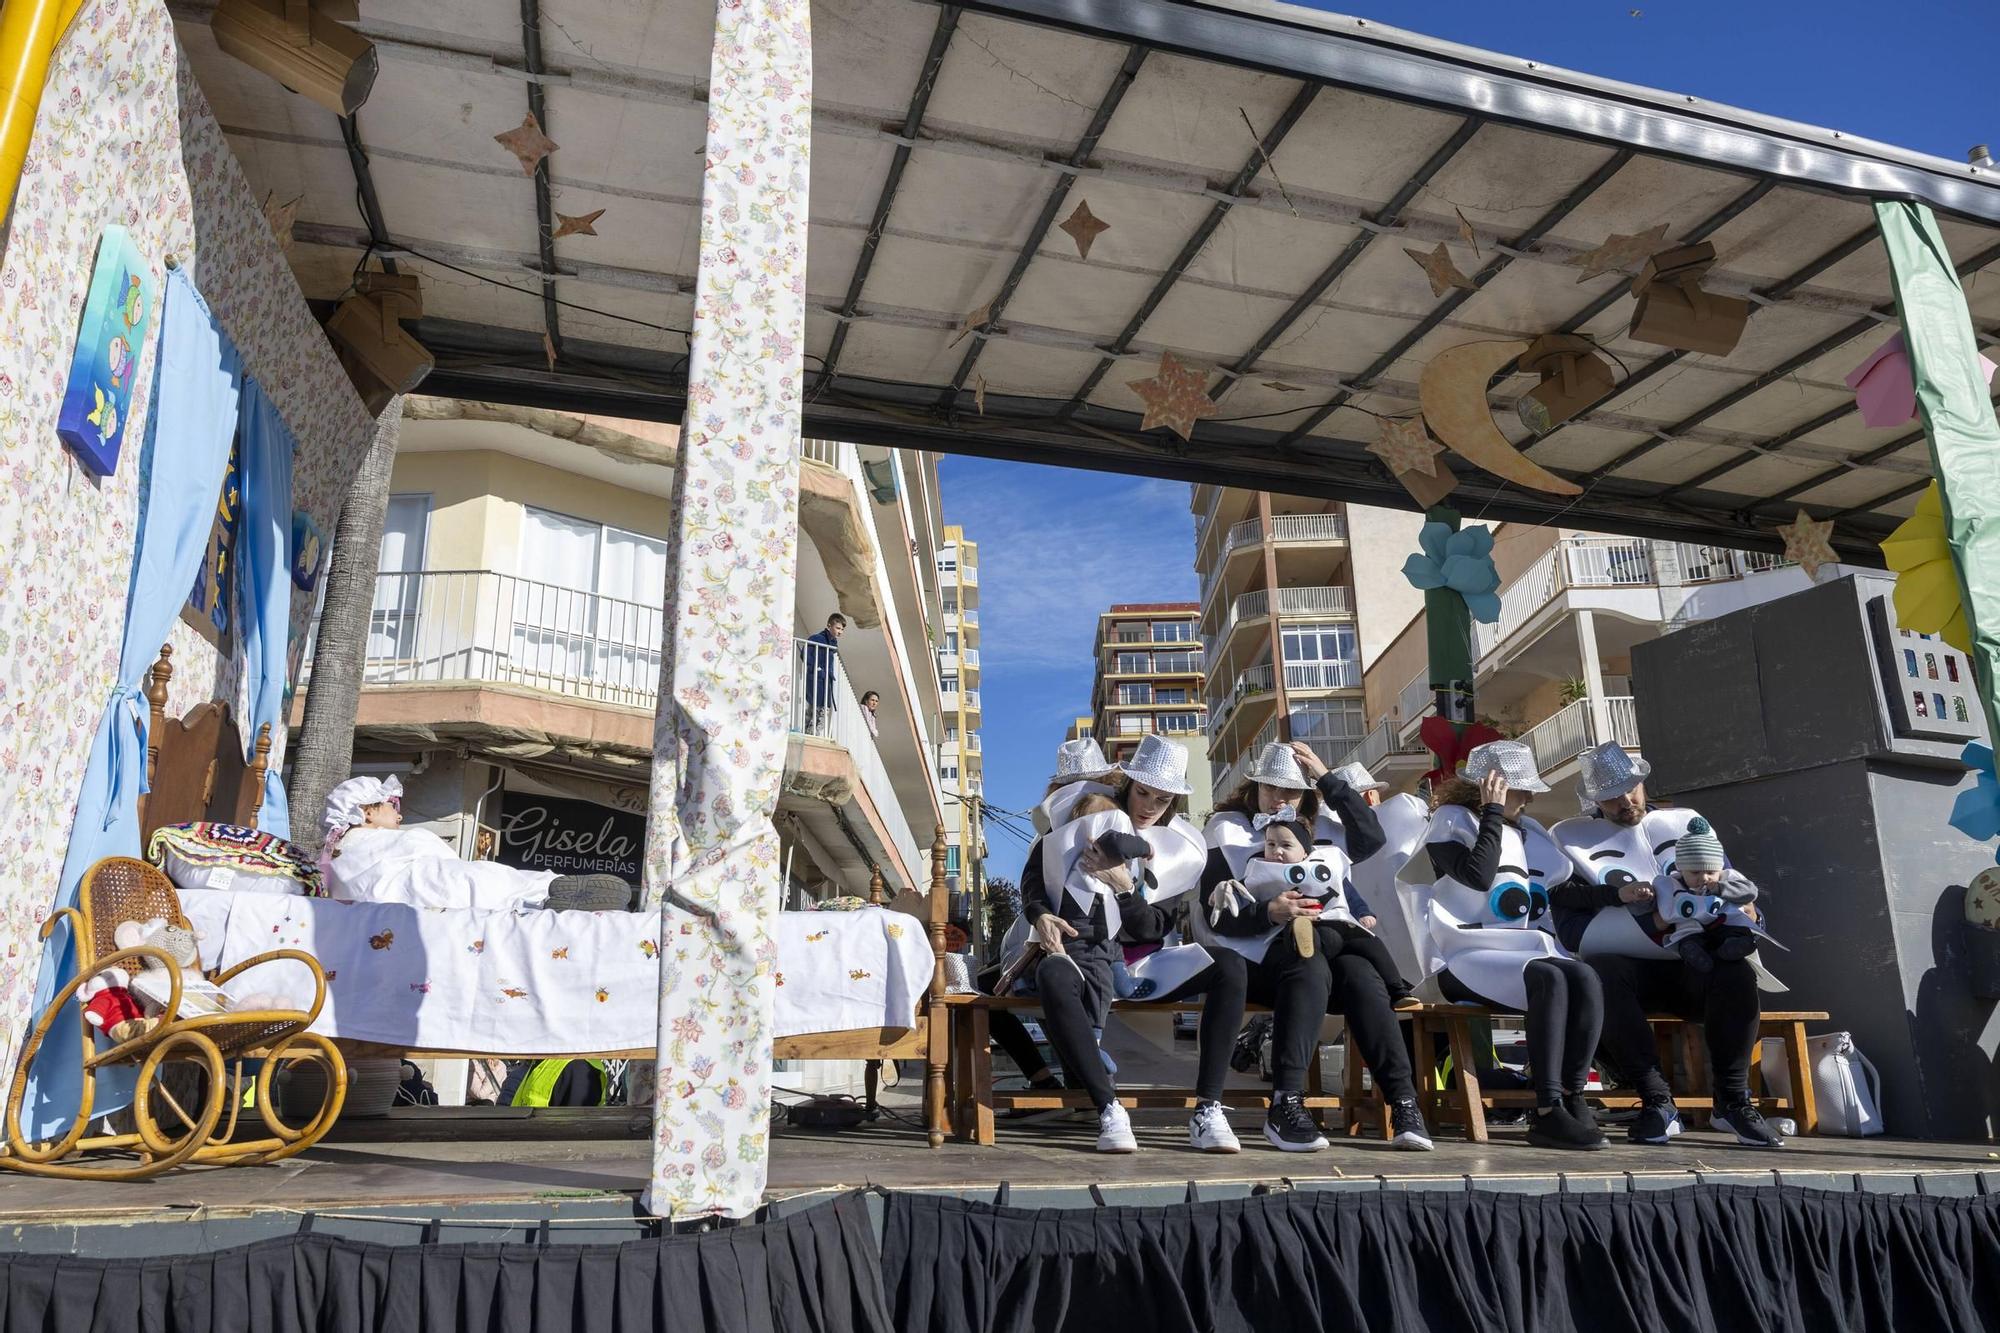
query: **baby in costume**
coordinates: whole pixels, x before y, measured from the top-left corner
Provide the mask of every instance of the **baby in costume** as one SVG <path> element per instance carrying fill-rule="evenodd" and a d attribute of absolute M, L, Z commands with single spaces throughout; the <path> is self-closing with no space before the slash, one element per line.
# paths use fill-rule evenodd
<path fill-rule="evenodd" d="M 1346 853 L 1334 844 L 1314 845 L 1311 828 L 1281 811 L 1272 816 L 1259 815 L 1264 850 L 1246 862 L 1242 879 L 1218 885 L 1211 895 L 1210 922 L 1219 935 L 1259 935 L 1258 959 L 1285 927 L 1270 925 L 1266 904 L 1283 893 L 1296 892 L 1309 901 L 1315 915 L 1291 921 L 1295 948 L 1301 956 L 1353 954 L 1365 960 L 1381 976 L 1395 1009 L 1408 1010 L 1420 1007 L 1383 941 L 1357 921 L 1346 899 L 1350 865 Z"/>
<path fill-rule="evenodd" d="M 1675 950 L 1693 971 L 1712 972 L 1715 960 L 1739 961 L 1754 953 L 1760 938 L 1771 939 L 1745 907 L 1758 899 L 1758 887 L 1744 875 L 1727 866 L 1723 847 L 1707 820 L 1695 816 L 1675 844 L 1673 864 L 1654 879 L 1657 909 L 1668 930 L 1662 942 Z"/>

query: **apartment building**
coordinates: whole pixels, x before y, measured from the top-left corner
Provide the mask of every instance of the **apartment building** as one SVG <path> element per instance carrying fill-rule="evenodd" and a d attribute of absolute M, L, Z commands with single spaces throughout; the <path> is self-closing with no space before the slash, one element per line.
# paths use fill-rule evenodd
<path fill-rule="evenodd" d="M 1400 565 L 1415 543 L 1422 516 L 1310 498 L 1204 485 L 1192 491 L 1201 597 L 1196 616 L 1207 674 L 1208 750 L 1217 800 L 1232 791 L 1255 752 L 1273 740 L 1305 740 L 1329 763 L 1338 762 L 1368 730 L 1363 687 L 1367 666 L 1421 607 L 1421 596 L 1401 578 Z"/>
<path fill-rule="evenodd" d="M 1689 544 L 1605 536 L 1567 529 L 1503 523 L 1495 531 L 1494 560 L 1502 579 L 1500 618 L 1494 625 L 1474 622 L 1472 650 L 1478 718 L 1529 744 L 1552 792 L 1537 801 L 1555 818 L 1576 809 L 1577 754 L 1608 739 L 1634 750 L 1640 747 L 1630 677 L 1632 648 L 1686 624 L 1780 597 L 1809 586 L 1804 572 L 1774 556 Z M 1434 763 L 1417 738 L 1422 719 L 1435 709 L 1428 677 L 1426 621 L 1420 610 L 1364 673 L 1370 729 L 1349 755 L 1395 786 L 1411 787 Z"/>
<path fill-rule="evenodd" d="M 661 654 L 667 529 L 678 433 L 672 426 L 419 398 L 408 401 L 385 528 L 356 729 L 356 771 L 402 773 L 407 815 L 473 857 L 563 871 L 640 875 Z M 868 896 L 878 879 L 885 899 L 926 886 L 933 830 L 950 824 L 936 770 L 947 714 L 933 644 L 946 633 L 939 568 L 942 533 L 934 456 L 802 440 L 794 626 L 795 686 L 777 827 L 783 841 L 788 908 L 839 895 Z M 810 641 L 836 610 L 849 622 L 836 651 Z M 881 697 L 872 718 L 859 702 L 871 690 Z"/>
<path fill-rule="evenodd" d="M 1093 735 L 1114 764 L 1130 757 L 1146 734 L 1158 734 L 1178 742 L 1190 753 L 1189 779 L 1198 801 L 1208 795 L 1206 735 L 1208 712 L 1202 656 L 1198 635 L 1198 603 L 1116 603 L 1099 616 L 1095 633 L 1091 717 L 1078 717 L 1070 729 L 1070 738 Z"/>
<path fill-rule="evenodd" d="M 938 773 L 946 807 L 947 851 L 947 884 L 966 899 L 968 910 L 953 916 L 977 922 L 984 916 L 968 905 L 983 899 L 986 846 L 983 815 L 983 759 L 979 681 L 981 674 L 978 548 L 959 525 L 945 525 L 936 562 L 943 614 L 943 638 L 938 650 L 938 670 L 943 700 L 943 730 Z"/>

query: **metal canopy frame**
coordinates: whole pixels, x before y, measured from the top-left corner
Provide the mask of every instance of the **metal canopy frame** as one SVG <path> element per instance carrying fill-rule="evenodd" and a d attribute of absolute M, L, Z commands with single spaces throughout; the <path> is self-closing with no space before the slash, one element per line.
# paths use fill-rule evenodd
<path fill-rule="evenodd" d="M 967 0 L 935 7 L 935 25 L 901 121 L 877 124 L 837 107 L 814 111 L 845 134 L 894 145 L 842 297 L 814 305 L 836 321 L 824 355 L 808 356 L 806 431 L 864 442 L 1263 488 L 1405 508 L 1415 503 L 1360 439 L 1322 429 L 1516 262 L 1564 263 L 1570 254 L 1546 245 L 1554 230 L 1635 162 L 1667 158 L 1741 178 L 1743 189 L 1675 238 L 1685 244 L 1711 236 L 1781 187 L 1857 197 L 1909 196 L 1982 228 L 2000 224 L 1997 176 L 1804 127 L 1487 55 L 1347 19 L 1242 0 Z M 1326 87 L 1451 112 L 1447 129 L 1383 204 L 1369 209 L 1283 199 L 1294 215 L 1354 228 L 1355 234 L 1258 335 L 1210 375 L 1210 396 L 1221 402 L 1384 236 L 1408 242 L 1447 239 L 1404 217 L 1406 209 L 1487 125 L 1512 125 L 1610 148 L 1605 159 L 1525 228 L 1496 243 L 1467 288 L 1450 288 L 1359 373 L 1317 377 L 1334 391 L 1315 406 L 1200 422 L 1191 441 L 1137 429 L 1140 414 L 1089 401 L 1124 356 L 1152 353 L 1140 336 L 1235 208 L 1278 206 L 1255 186 Z M 989 342 L 1008 339 L 1007 312 L 1084 174 L 1119 180 L 1093 159 L 1146 64 L 1160 53 L 1266 72 L 1301 83 L 1229 180 L 1200 190 L 1211 203 L 1115 335 L 1098 344 L 1042 329 L 1022 341 L 1093 354 L 1094 366 L 1066 396 L 1029 397 L 988 390 L 977 372 Z M 1778 550 L 1772 520 L 1819 486 L 1922 444 L 1920 430 L 1836 459 L 1824 448 L 1793 451 L 1829 465 L 1782 487 L 1740 495 L 1712 489 L 1734 472 L 1795 447 L 1856 411 L 1850 401 L 1761 439 L 1704 425 L 1893 318 L 1893 306 L 1811 300 L 1801 308 L 1854 319 L 1663 427 L 1607 408 L 1687 358 L 1668 350 L 1622 375 L 1606 398 L 1522 449 L 1546 453 L 1574 427 L 1593 424 L 1644 438 L 1589 468 L 1550 468 L 1586 488 L 1574 501 L 1508 487 L 1454 459 L 1462 480 L 1454 502 L 1474 516 Z M 566 278 L 646 292 L 691 292 L 693 276 L 583 263 L 557 256 L 548 159 L 535 169 L 536 253 L 511 254 L 425 242 L 426 254 L 401 248 L 386 223 L 356 126 L 342 122 L 366 232 L 305 221 L 296 233 L 314 243 L 519 272 L 537 279 L 543 308 L 539 332 L 433 316 L 415 329 L 439 361 L 426 393 L 669 421 L 683 412 L 686 356 L 563 335 L 556 284 Z M 896 327 L 899 312 L 869 309 L 864 297 L 916 149 L 946 146 L 965 154 L 1001 157 L 1055 174 L 995 293 L 945 384 L 883 380 L 842 367 L 852 330 L 871 319 Z M 968 12 L 1072 31 L 1122 45 L 1123 58 L 1068 153 L 996 147 L 926 124 L 947 56 Z M 1859 504 L 1803 504 L 1814 516 L 1841 520 L 1834 543 L 1843 560 L 1879 565 L 1877 543 L 1898 519 L 1880 510 L 1928 484 L 1884 474 L 1885 493 Z M 427 55 L 479 60 L 526 83 L 530 108 L 547 129 L 544 85 L 571 76 L 544 59 L 538 0 L 520 0 L 521 56 L 425 48 Z M 1799 301 L 1806 284 L 1875 243 L 1871 226 L 1852 234 L 1780 280 L 1751 289 L 1752 314 Z M 1618 475 L 1628 465 L 1680 440 L 1734 451 L 1687 478 L 1665 482 Z M 1593 298 L 1556 329 L 1578 333 L 1629 296 L 1622 283 Z M 701 86 L 665 78 L 643 88 L 628 78 L 625 96 L 701 102 Z M 1968 275 L 2000 260 L 1999 240 L 1959 266 Z M 900 327 L 931 329 L 906 315 Z M 177 15 L 200 17 L 192 0 Z"/>

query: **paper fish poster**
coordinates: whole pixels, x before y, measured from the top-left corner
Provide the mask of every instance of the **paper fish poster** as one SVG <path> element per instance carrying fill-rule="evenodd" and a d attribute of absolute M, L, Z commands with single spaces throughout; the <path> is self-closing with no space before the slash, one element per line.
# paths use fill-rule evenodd
<path fill-rule="evenodd" d="M 102 477 L 115 473 L 136 390 L 137 371 L 156 300 L 156 284 L 125 229 L 115 225 L 104 228 L 83 310 L 69 375 L 57 422 L 58 436 L 90 473 Z"/>

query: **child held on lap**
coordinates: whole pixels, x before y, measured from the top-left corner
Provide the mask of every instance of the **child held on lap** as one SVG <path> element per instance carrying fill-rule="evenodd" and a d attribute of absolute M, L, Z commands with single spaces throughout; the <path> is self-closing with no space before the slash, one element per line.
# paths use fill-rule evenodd
<path fill-rule="evenodd" d="M 1709 822 L 1697 816 L 1674 846 L 1674 862 L 1653 881 L 1659 922 L 1667 931 L 1663 942 L 1673 946 L 1691 970 L 1712 972 L 1715 960 L 1740 961 L 1755 951 L 1764 932 L 1746 907 L 1758 899 L 1757 885 L 1727 865 L 1724 851 Z"/>

